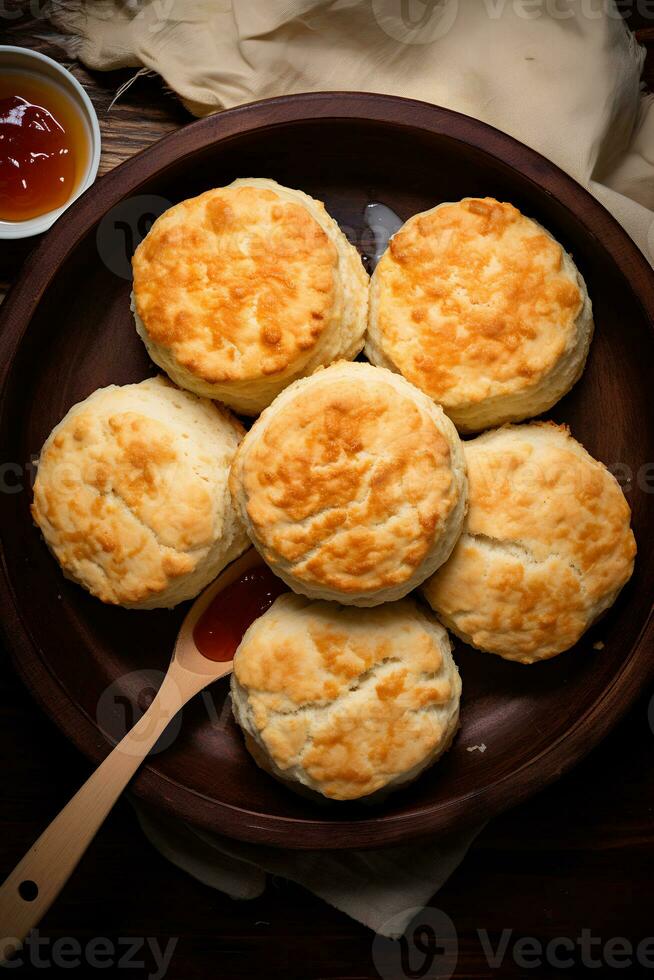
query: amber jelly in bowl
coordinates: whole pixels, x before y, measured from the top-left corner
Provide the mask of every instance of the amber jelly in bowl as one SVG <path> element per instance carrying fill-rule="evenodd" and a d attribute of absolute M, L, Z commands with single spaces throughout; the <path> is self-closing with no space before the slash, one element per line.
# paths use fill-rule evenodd
<path fill-rule="evenodd" d="M 98 169 L 101 140 L 97 117 L 87 94 L 72 74 L 52 59 L 29 49 L 3 45 L 0 49 L 0 239 L 15 239 L 36 235 L 47 230 L 67 207 L 94 182 Z"/>

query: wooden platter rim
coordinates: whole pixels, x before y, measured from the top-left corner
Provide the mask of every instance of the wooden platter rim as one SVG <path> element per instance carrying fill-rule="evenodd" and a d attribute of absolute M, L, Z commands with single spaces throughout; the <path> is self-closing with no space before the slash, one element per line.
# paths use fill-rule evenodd
<path fill-rule="evenodd" d="M 0 414 L 4 414 L 7 384 L 15 354 L 40 299 L 70 251 L 112 206 L 174 163 L 217 142 L 281 125 L 336 121 L 359 121 L 423 131 L 465 144 L 515 170 L 573 213 L 577 221 L 609 251 L 645 312 L 652 333 L 654 322 L 654 273 L 634 243 L 607 210 L 567 174 L 533 150 L 484 123 L 448 109 L 408 99 L 367 93 L 323 92 L 265 100 L 202 119 L 168 135 L 101 178 L 66 212 L 26 261 L 22 273 L 0 309 Z M 328 849 L 378 847 L 476 823 L 526 798 L 571 768 L 607 734 L 654 675 L 654 658 L 648 659 L 646 648 L 654 648 L 654 619 L 651 605 L 648 617 L 621 668 L 606 689 L 561 736 L 529 760 L 488 787 L 471 791 L 449 801 L 425 806 L 417 813 L 371 816 L 359 820 L 301 819 L 259 813 L 221 803 L 145 766 L 131 785 L 136 796 L 193 824 L 246 841 L 302 849 Z M 62 683 L 39 653 L 18 608 L 3 547 L 0 580 L 0 602 L 5 636 L 17 671 L 36 700 L 78 748 L 96 763 L 108 754 L 110 745 L 84 709 L 70 699 Z"/>

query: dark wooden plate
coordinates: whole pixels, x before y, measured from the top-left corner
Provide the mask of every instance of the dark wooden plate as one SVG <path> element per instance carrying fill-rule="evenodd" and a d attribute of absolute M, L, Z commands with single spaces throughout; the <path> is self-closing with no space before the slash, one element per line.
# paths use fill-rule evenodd
<path fill-rule="evenodd" d="M 570 178 L 530 149 L 473 119 L 425 104 L 384 96 L 326 93 L 273 100 L 226 112 L 188 126 L 106 175 L 61 218 L 27 263 L 1 314 L 2 436 L 5 491 L 2 500 L 3 572 L 1 578 L 3 618 L 18 671 L 41 704 L 79 748 L 98 763 L 111 748 L 105 732 L 118 733 L 126 701 L 143 687 L 143 672 L 164 670 L 184 611 L 136 612 L 106 607 L 64 579 L 29 518 L 30 461 L 67 408 L 102 385 L 138 381 L 154 371 L 134 330 L 129 309 L 130 281 L 122 277 L 134 240 L 147 229 L 147 213 L 170 203 L 242 176 L 270 176 L 322 199 L 365 255 L 373 250 L 363 213 L 368 202 L 383 202 L 404 219 L 441 201 L 486 194 L 510 201 L 545 225 L 573 254 L 586 279 L 595 308 L 596 334 L 584 378 L 549 416 L 568 424 L 593 455 L 615 468 L 631 505 L 639 552 L 635 575 L 614 608 L 574 649 L 552 661 L 526 668 L 456 645 L 463 681 L 462 729 L 450 754 L 416 783 L 376 810 L 353 804 L 321 808 L 300 799 L 260 772 L 250 759 L 228 711 L 222 711 L 227 685 L 216 684 L 210 702 L 198 699 L 186 709 L 177 737 L 142 769 L 132 785 L 138 796 L 195 824 L 245 840 L 296 848 L 375 847 L 480 821 L 542 787 L 578 761 L 609 730 L 654 672 L 652 609 L 654 542 L 650 494 L 654 488 L 654 416 L 652 412 L 654 275 L 636 247 L 606 211 Z"/>

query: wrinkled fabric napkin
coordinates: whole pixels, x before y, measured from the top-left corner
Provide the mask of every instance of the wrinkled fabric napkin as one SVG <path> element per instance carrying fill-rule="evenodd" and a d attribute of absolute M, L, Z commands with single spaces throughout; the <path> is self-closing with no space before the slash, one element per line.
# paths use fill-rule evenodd
<path fill-rule="evenodd" d="M 144 805 L 131 797 L 143 833 L 164 857 L 205 884 L 224 892 L 235 899 L 253 899 L 263 894 L 268 874 L 289 879 L 305 887 L 335 907 L 382 935 L 395 938 L 401 935 L 420 907 L 424 906 L 458 866 L 484 825 L 429 841 L 374 850 L 333 852 L 327 851 L 291 851 L 269 846 L 248 844 L 212 834 L 169 817 Z"/>
<path fill-rule="evenodd" d="M 621 222 L 651 262 L 654 258 L 654 96 L 642 92 L 640 81 L 644 55 L 611 0 L 96 0 L 53 0 L 49 14 L 69 47 L 92 69 L 138 68 L 155 70 L 195 115 L 203 115 L 260 98 L 316 90 L 361 90 L 402 95 L 449 107 L 487 122 L 537 149 L 586 186 Z M 267 872 L 293 879 L 380 933 L 395 936 L 455 869 L 480 828 L 426 844 L 357 853 L 287 852 L 218 838 L 136 806 L 140 822 L 149 839 L 168 859 L 204 882 L 242 899 L 261 893 Z"/>
<path fill-rule="evenodd" d="M 618 218 L 650 260 L 654 262 L 654 96 L 641 92 L 640 79 L 644 56 L 612 0 L 86 0 L 52 0 L 50 17 L 63 34 L 76 37 L 78 57 L 92 69 L 135 67 L 155 70 L 197 116 L 265 97 L 317 90 L 363 90 L 402 95 L 449 107 L 485 121 L 537 149 L 583 184 Z"/>

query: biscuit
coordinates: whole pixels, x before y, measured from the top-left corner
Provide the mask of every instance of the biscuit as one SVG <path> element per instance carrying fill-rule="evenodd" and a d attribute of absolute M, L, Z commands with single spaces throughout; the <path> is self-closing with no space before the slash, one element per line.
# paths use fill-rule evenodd
<path fill-rule="evenodd" d="M 630 509 L 614 476 L 573 438 L 566 427 L 548 423 L 501 427 L 464 444 L 469 476 L 469 509 L 462 535 L 449 560 L 423 587 L 423 593 L 443 624 L 472 646 L 523 664 L 550 658 L 573 646 L 592 623 L 611 605 L 632 574 L 636 547 L 630 524 Z"/>
<path fill-rule="evenodd" d="M 461 683 L 446 631 L 424 610 L 409 599 L 363 611 L 285 593 L 247 630 L 235 655 L 231 686 L 233 712 L 246 737 L 246 744 L 260 766 L 296 790 L 335 800 L 377 799 L 414 779 L 448 749 L 458 726 Z"/>
<path fill-rule="evenodd" d="M 245 438 L 235 458 L 230 479 L 232 495 L 250 538 L 270 566 L 296 593 L 365 607 L 405 596 L 447 559 L 461 530 L 466 507 L 467 489 L 463 452 L 455 428 L 438 406 L 398 375 L 366 364 L 341 362 L 287 388 L 259 418 Z"/>
<path fill-rule="evenodd" d="M 66 575 L 106 603 L 141 609 L 169 607 L 196 596 L 226 564 L 243 552 L 249 541 L 232 505 L 228 489 L 228 471 L 243 430 L 228 411 L 176 388 L 164 378 L 153 378 L 138 384 L 104 387 L 73 407 L 51 433 L 41 452 L 34 490 L 33 517 Z"/>
<path fill-rule="evenodd" d="M 181 387 L 222 402 L 245 415 L 257 415 L 289 383 L 334 360 L 352 359 L 362 350 L 366 326 L 369 280 L 359 255 L 319 201 L 267 179 L 242 179 L 173 206 L 157 219 L 133 257 L 134 288 L 132 303 L 137 329 L 152 359 Z"/>
<path fill-rule="evenodd" d="M 582 277 L 569 256 L 547 230 L 512 206 L 489 198 L 467 198 L 457 203 L 446 203 L 410 218 L 391 240 L 372 277 L 366 355 L 372 363 L 397 371 L 440 404 L 461 432 L 468 433 L 537 415 L 553 406 L 573 385 L 583 372 L 593 331 L 592 306 Z"/>

